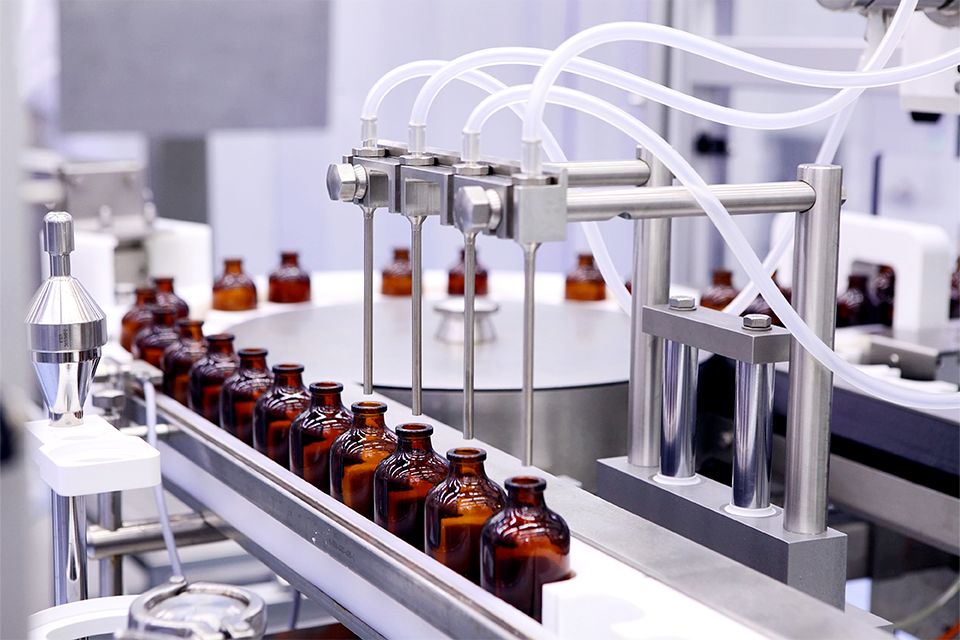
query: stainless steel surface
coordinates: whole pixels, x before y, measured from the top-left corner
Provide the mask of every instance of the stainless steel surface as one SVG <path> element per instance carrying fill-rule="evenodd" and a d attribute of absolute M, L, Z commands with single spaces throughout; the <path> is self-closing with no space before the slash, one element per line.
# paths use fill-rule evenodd
<path fill-rule="evenodd" d="M 83 497 L 67 497 L 51 492 L 52 502 L 54 589 L 54 604 L 59 605 L 84 600 L 88 598 L 86 540 L 86 512 Z"/>
<path fill-rule="evenodd" d="M 470 440 L 474 438 L 474 420 L 475 410 L 474 399 L 475 365 L 476 293 L 475 279 L 476 271 L 476 234 L 472 232 L 464 232 L 464 249 L 465 271 L 463 307 L 464 317 L 463 341 L 464 347 L 463 380 L 463 439 Z"/>
<path fill-rule="evenodd" d="M 628 458 L 631 464 L 642 466 L 655 466 L 659 464 L 662 409 L 663 342 L 660 338 L 644 333 L 641 324 L 642 310 L 645 305 L 665 304 L 668 300 L 670 280 L 671 222 L 669 218 L 634 221 L 634 252 L 632 276 L 632 310 L 630 364 L 630 389 L 628 405 Z M 651 174 L 645 189 L 667 186 L 672 183 L 673 176 L 663 163 L 646 150 L 640 149 L 637 154 L 650 166 Z"/>
<path fill-rule="evenodd" d="M 453 208 L 454 212 L 453 223 L 458 229 L 466 235 L 471 233 L 490 232 L 496 229 L 502 219 L 502 200 L 497 192 L 492 189 L 486 189 L 478 185 L 468 185 L 457 190 Z"/>
<path fill-rule="evenodd" d="M 141 238 L 152 231 L 153 219 L 147 212 L 146 201 L 146 171 L 143 162 L 132 160 L 118 161 L 86 161 L 65 163 L 58 169 L 63 188 L 63 201 L 58 204 L 75 218 L 79 229 L 96 231 L 107 230 L 121 239 Z"/>
<path fill-rule="evenodd" d="M 561 173 L 556 184 L 551 184 L 548 176 L 513 176 L 514 185 L 512 193 L 512 206 L 508 207 L 508 215 L 510 238 L 523 245 L 566 240 L 567 223 L 565 210 L 567 189 L 566 174 Z"/>
<path fill-rule="evenodd" d="M 791 348 L 789 397 L 787 415 L 787 452 L 785 482 L 784 526 L 791 532 L 811 535 L 822 534 L 826 529 L 826 518 L 830 425 L 833 392 L 833 374 L 795 342 Z M 839 166 L 800 165 L 797 178 L 809 183 L 816 190 L 817 200 L 814 206 L 797 214 L 793 271 L 793 306 L 812 331 L 832 349 L 834 343 L 842 172 Z"/>
<path fill-rule="evenodd" d="M 363 166 L 346 163 L 332 164 L 327 168 L 326 185 L 330 199 L 346 202 L 350 202 L 356 199 L 362 199 L 366 192 L 367 180 L 367 174 Z"/>
<path fill-rule="evenodd" d="M 83 405 L 100 356 L 100 349 L 107 339 L 106 315 L 80 283 L 70 275 L 69 253 L 73 250 L 73 219 L 67 212 L 50 212 L 44 216 L 44 248 L 50 255 L 51 277 L 44 281 L 32 300 L 25 322 L 28 326 L 28 347 L 32 355 L 33 365 L 53 426 L 70 426 L 82 423 Z"/>
<path fill-rule="evenodd" d="M 900 369 L 902 377 L 919 380 L 942 380 L 960 385 L 960 319 L 951 319 L 943 329 L 916 331 L 893 330 L 884 328 L 881 334 L 874 333 L 869 336 L 870 344 L 868 362 L 872 364 L 886 364 Z M 856 331 L 852 328 L 842 331 Z"/>
<path fill-rule="evenodd" d="M 160 522 L 155 521 L 127 523 L 121 527 L 111 529 L 102 524 L 91 526 L 88 533 L 87 548 L 89 558 L 103 561 L 114 556 L 133 555 L 166 549 Z M 178 547 L 209 543 L 224 540 L 225 536 L 210 522 L 223 526 L 213 515 L 175 515 L 170 517 L 171 528 Z"/>
<path fill-rule="evenodd" d="M 815 615 L 812 609 L 795 613 L 812 624 L 814 616 L 822 616 L 823 602 L 843 611 L 845 589 L 847 538 L 843 533 L 830 529 L 816 536 L 795 534 L 784 530 L 782 509 L 766 517 L 744 517 L 726 512 L 724 508 L 730 501 L 730 487 L 703 477 L 699 483 L 685 486 L 664 485 L 656 481 L 657 468 L 631 466 L 624 457 L 599 461 L 598 495 L 616 505 L 757 571 L 822 601 Z M 699 590 L 715 589 L 717 598 L 728 597 L 732 601 L 748 599 L 747 591 L 740 586 L 724 585 L 726 577 L 709 575 L 699 566 Z M 837 638 L 860 637 L 860 633 L 819 630 L 802 636 L 808 638 Z M 678 575 L 690 569 L 697 560 L 685 553 L 673 557 Z M 773 602 L 774 589 L 767 594 L 756 594 L 755 606 L 761 609 Z M 730 606 L 734 611 L 748 603 L 740 602 Z M 778 628 L 780 636 L 791 635 Z M 613 522 L 603 524 L 613 529 Z M 772 626 L 779 627 L 781 619 Z"/>
<path fill-rule="evenodd" d="M 122 557 L 118 555 L 110 555 L 99 559 L 99 581 L 100 597 L 123 595 L 123 576 Z M 98 495 L 98 522 L 100 527 L 107 531 L 116 531 L 122 524 L 121 500 L 122 492 L 111 492 Z M 90 552 L 93 532 L 88 529 L 87 544 L 87 551 Z"/>
<path fill-rule="evenodd" d="M 584 221 L 602 221 L 618 216 L 631 219 L 701 216 L 706 214 L 686 187 L 659 186 L 642 190 L 620 189 L 606 191 L 596 190 L 567 193 L 566 202 L 567 221 L 571 222 Z M 711 185 L 710 189 L 733 215 L 767 213 L 804 210 L 813 205 L 816 196 L 810 185 L 798 181 L 794 182 L 729 185 Z M 647 185 L 653 187 L 652 181 Z"/>
<path fill-rule="evenodd" d="M 539 244 L 535 243 L 521 245 L 524 252 L 524 310 L 523 333 L 523 398 L 524 404 L 523 419 L 523 451 L 522 460 L 525 466 L 531 466 L 533 462 L 534 440 L 534 360 L 535 352 L 534 348 L 535 330 L 535 268 L 536 254 Z"/>
<path fill-rule="evenodd" d="M 363 317 L 362 321 L 363 341 L 363 387 L 365 396 L 372 394 L 373 384 L 373 366 L 374 362 L 373 341 L 373 239 L 374 232 L 373 225 L 373 216 L 375 208 L 367 206 L 362 207 L 364 217 L 363 226 Z"/>
<path fill-rule="evenodd" d="M 446 226 L 453 225 L 454 192 L 453 179 L 455 172 L 453 167 L 444 165 L 428 166 L 413 166 L 406 163 L 403 155 L 400 173 L 401 182 L 402 210 L 403 215 L 440 215 L 440 223 Z"/>
<path fill-rule="evenodd" d="M 772 320 L 769 315 L 753 313 L 755 314 L 748 314 L 742 317 L 742 324 L 743 328 L 758 331 L 766 331 L 771 329 L 772 325 Z"/>
<path fill-rule="evenodd" d="M 738 361 L 736 367 L 735 423 L 733 450 L 733 470 L 732 485 L 734 506 L 744 509 L 766 509 L 770 504 L 770 486 L 772 443 L 774 377 L 774 363 L 754 364 Z"/>
<path fill-rule="evenodd" d="M 412 276 L 411 315 L 412 338 L 411 349 L 411 368 L 412 389 L 411 406 L 414 416 L 421 415 L 423 363 L 422 328 L 422 226 L 425 216 L 415 215 L 407 217 L 411 225 L 411 254 Z"/>
<path fill-rule="evenodd" d="M 546 163 L 544 167 L 548 170 L 563 170 L 567 171 L 568 187 L 593 187 L 624 186 L 629 185 L 640 186 L 646 183 L 650 175 L 650 168 L 643 160 L 631 160 L 584 162 Z"/>
<path fill-rule="evenodd" d="M 703 307 L 692 310 L 678 310 L 665 305 L 643 307 L 642 328 L 645 333 L 688 345 L 736 360 L 756 364 L 786 361 L 790 356 L 792 337 L 788 331 L 780 327 L 772 327 L 762 331 L 744 328 L 742 318 L 726 313 Z"/>
<path fill-rule="evenodd" d="M 663 414 L 660 459 L 660 473 L 664 476 L 674 478 L 693 478 L 696 474 L 695 446 L 697 413 L 696 409 L 698 362 L 698 349 L 672 340 L 664 340 L 663 398 Z"/>

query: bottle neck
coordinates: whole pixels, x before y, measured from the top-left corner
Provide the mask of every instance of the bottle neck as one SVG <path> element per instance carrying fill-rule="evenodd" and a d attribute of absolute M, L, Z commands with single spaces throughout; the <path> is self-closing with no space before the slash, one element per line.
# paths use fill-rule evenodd
<path fill-rule="evenodd" d="M 158 327 L 168 327 L 172 328 L 175 321 L 176 315 L 174 311 L 166 310 L 160 311 L 155 311 L 153 314 L 154 325 Z"/>
<path fill-rule="evenodd" d="M 354 413 L 353 428 L 370 433 L 377 433 L 386 431 L 386 426 L 383 414 L 370 414 Z"/>
<path fill-rule="evenodd" d="M 516 488 L 508 487 L 507 505 L 511 507 L 529 506 L 546 507 L 542 489 L 528 488 Z"/>
<path fill-rule="evenodd" d="M 298 389 L 302 388 L 302 374 L 299 372 L 274 371 L 276 388 Z"/>
<path fill-rule="evenodd" d="M 732 286 L 732 273 L 729 271 L 723 270 L 719 270 L 714 272 L 713 281 L 714 285 L 721 286 Z"/>
<path fill-rule="evenodd" d="M 397 261 L 409 261 L 410 259 L 409 250 L 405 249 L 398 249 L 394 251 L 394 259 Z"/>
<path fill-rule="evenodd" d="M 240 368 L 247 370 L 268 371 L 266 360 L 266 356 L 255 356 L 241 355 L 241 361 Z"/>
<path fill-rule="evenodd" d="M 238 259 L 229 259 L 225 261 L 225 268 L 224 266 L 225 273 L 236 274 L 242 273 L 242 261 Z"/>
<path fill-rule="evenodd" d="M 157 291 L 169 293 L 173 293 L 173 278 L 155 278 L 155 283 Z"/>
<path fill-rule="evenodd" d="M 590 267 L 594 266 L 594 259 L 592 255 L 579 255 L 579 266 Z"/>
<path fill-rule="evenodd" d="M 398 450 L 405 453 L 431 453 L 433 450 L 430 436 L 421 436 L 411 437 L 402 435 L 398 437 Z"/>
<path fill-rule="evenodd" d="M 203 341 L 202 326 L 200 323 L 193 323 L 185 324 L 181 323 L 180 328 L 180 335 L 181 339 L 186 340 Z"/>
<path fill-rule="evenodd" d="M 233 338 L 224 339 L 226 338 L 208 338 L 209 342 L 208 351 L 209 355 L 231 355 L 234 353 L 233 346 Z"/>
<path fill-rule="evenodd" d="M 284 266 L 295 267 L 299 266 L 297 253 L 282 253 L 281 256 L 281 264 Z"/>
<path fill-rule="evenodd" d="M 139 306 L 144 306 L 157 303 L 156 290 L 152 289 L 137 289 L 137 299 L 136 304 Z"/>
<path fill-rule="evenodd" d="M 469 461 L 456 461 L 452 463 L 453 474 L 457 476 L 464 476 L 469 477 L 473 476 L 480 477 L 485 477 L 484 463 L 481 461 L 477 462 Z"/>
<path fill-rule="evenodd" d="M 321 391 L 311 390 L 311 408 L 328 407 L 334 407 L 338 408 L 342 405 L 340 392 Z"/>

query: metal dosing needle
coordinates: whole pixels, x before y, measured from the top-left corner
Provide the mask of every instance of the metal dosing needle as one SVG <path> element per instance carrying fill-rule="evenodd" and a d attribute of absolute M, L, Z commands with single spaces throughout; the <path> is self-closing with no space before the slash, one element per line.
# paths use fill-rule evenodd
<path fill-rule="evenodd" d="M 411 225 L 411 247 L 412 289 L 411 304 L 412 324 L 411 328 L 412 338 L 412 397 L 411 408 L 412 414 L 416 416 L 422 414 L 422 226 L 425 216 L 417 215 L 407 216 Z"/>
<path fill-rule="evenodd" d="M 371 395 L 373 391 L 373 221 L 374 207 L 361 206 L 364 215 L 363 222 L 363 363 L 363 395 Z"/>
<path fill-rule="evenodd" d="M 464 233 L 464 258 L 465 270 L 464 293 L 464 380 L 463 433 L 464 439 L 470 440 L 474 438 L 474 388 L 475 366 L 474 360 L 475 354 L 475 305 L 476 233 Z"/>
<path fill-rule="evenodd" d="M 524 410 L 523 433 L 523 456 L 522 461 L 525 466 L 533 466 L 534 387 L 534 323 L 535 295 L 534 284 L 536 253 L 540 243 L 528 243 L 522 245 L 524 253 L 524 316 L 523 339 L 523 402 Z"/>

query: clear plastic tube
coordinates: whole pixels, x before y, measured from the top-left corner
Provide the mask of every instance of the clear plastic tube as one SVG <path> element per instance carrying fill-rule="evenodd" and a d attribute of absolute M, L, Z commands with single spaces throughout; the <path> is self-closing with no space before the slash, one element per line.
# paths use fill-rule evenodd
<path fill-rule="evenodd" d="M 154 487 L 154 495 L 163 537 L 169 556 L 174 578 L 184 578 L 183 572 L 169 518 L 163 494 L 162 482 Z M 146 415 L 147 441 L 150 446 L 157 448 L 157 438 L 156 427 L 157 423 L 156 410 L 156 393 L 153 384 L 144 380 L 142 384 L 144 391 L 144 398 Z"/>

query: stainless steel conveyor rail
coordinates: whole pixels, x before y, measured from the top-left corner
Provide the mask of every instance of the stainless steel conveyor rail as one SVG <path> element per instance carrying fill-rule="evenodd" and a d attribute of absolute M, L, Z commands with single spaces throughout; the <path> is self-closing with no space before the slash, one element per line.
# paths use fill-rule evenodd
<path fill-rule="evenodd" d="M 411 548 L 168 397 L 158 396 L 158 418 L 174 427 L 160 444 L 165 488 L 192 507 L 213 511 L 222 521 L 223 532 L 362 637 L 382 637 L 384 615 L 392 621 L 393 629 L 420 625 L 425 634 L 465 638 L 522 638 L 553 637 L 528 617 Z M 566 519 L 575 537 L 703 604 L 772 638 L 844 637 L 881 639 L 890 637 L 858 619 L 574 487 L 538 471 L 549 481 L 547 502 Z M 498 481 L 522 471 L 518 459 L 488 447 L 487 472 Z M 463 442 L 458 431 L 436 423 L 435 447 L 439 452 Z M 410 410 L 391 402 L 387 420 L 390 425 L 413 420 Z M 362 398 L 360 386 L 349 385 L 344 394 L 345 403 Z M 143 412 L 139 397 L 133 413 Z"/>

